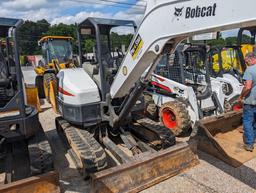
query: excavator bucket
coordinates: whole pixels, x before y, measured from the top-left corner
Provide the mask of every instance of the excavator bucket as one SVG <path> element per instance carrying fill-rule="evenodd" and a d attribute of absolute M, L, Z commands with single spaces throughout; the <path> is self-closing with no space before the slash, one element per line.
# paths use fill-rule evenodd
<path fill-rule="evenodd" d="M 162 181 L 176 175 L 181 172 L 198 164 L 199 163 L 196 151 L 197 151 L 196 141 L 192 141 L 188 143 L 181 143 L 158 152 L 149 152 L 142 154 L 138 157 L 133 158 L 132 160 L 126 163 L 93 174 L 92 178 L 92 182 L 91 193 L 106 193 L 129 192 L 137 192 L 141 191 Z"/>
<path fill-rule="evenodd" d="M 256 157 L 256 152 L 251 152 L 245 151 L 243 146 L 244 144 L 243 139 L 242 116 L 242 110 L 239 111 L 226 113 L 226 114 L 209 118 L 203 119 L 205 120 L 200 121 L 197 136 L 195 137 L 198 141 L 198 149 L 210 154 L 222 160 L 228 164 L 234 167 L 239 167 L 244 163 Z"/>
<path fill-rule="evenodd" d="M 58 178 L 58 174 L 55 172 L 50 172 L 44 174 L 27 178 L 17 181 L 7 184 L 0 185 L 0 192 L 3 193 L 23 193 L 21 192 L 28 193 L 60 193 L 59 183 Z"/>
<path fill-rule="evenodd" d="M 27 103 L 32 106 L 36 107 L 36 108 L 38 111 L 39 112 L 43 111 L 42 110 L 40 105 L 40 101 L 38 95 L 38 90 L 36 86 L 32 85 L 26 84 L 25 89 L 26 87 L 26 91 Z"/>

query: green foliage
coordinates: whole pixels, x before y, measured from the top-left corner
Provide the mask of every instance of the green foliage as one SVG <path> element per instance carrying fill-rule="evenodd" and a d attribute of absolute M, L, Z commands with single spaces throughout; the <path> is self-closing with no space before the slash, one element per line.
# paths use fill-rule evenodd
<path fill-rule="evenodd" d="M 73 43 L 72 41 L 73 49 L 74 53 L 78 53 L 77 45 L 77 41 L 76 26 L 73 24 L 69 25 L 61 23 L 60 24 L 56 24 L 51 26 L 45 19 L 36 22 L 30 21 L 25 21 L 21 28 L 19 30 L 19 37 L 20 53 L 23 55 L 30 55 L 41 54 L 41 49 L 38 45 L 38 41 L 44 36 L 48 35 L 55 36 L 70 36 L 74 38 Z M 127 49 L 129 45 L 132 37 L 132 34 L 126 35 L 120 35 L 116 33 L 112 32 L 111 35 L 111 42 L 113 50 L 112 49 L 113 52 L 115 48 L 121 48 L 121 45 L 125 45 Z M 82 41 L 82 46 L 83 52 L 93 52 L 93 48 L 96 44 L 95 39 L 87 39 Z"/>
<path fill-rule="evenodd" d="M 49 30 L 50 26 L 50 25 L 45 19 L 35 22 L 29 21 L 25 21 L 25 22 L 19 30 L 18 34 L 19 38 L 20 49 L 20 53 L 24 55 L 39 54 L 40 54 L 41 50 L 40 47 L 38 47 L 37 43 L 40 38 Z"/>
<path fill-rule="evenodd" d="M 225 39 L 221 38 L 218 39 L 207 41 L 207 45 L 208 44 L 211 46 L 222 46 L 226 45 Z"/>
<path fill-rule="evenodd" d="M 132 34 L 122 35 L 120 35 L 114 32 L 112 32 L 111 35 L 112 44 L 112 48 L 115 48 L 113 49 L 118 48 L 121 49 L 120 45 L 121 47 L 121 45 L 125 45 L 126 50 L 130 44 L 131 40 L 133 36 Z M 115 50 L 111 50 L 113 51 Z"/>
<path fill-rule="evenodd" d="M 93 39 L 87 39 L 87 40 L 82 42 L 82 48 L 84 53 L 92 53 L 93 52 L 93 48 L 96 44 L 96 41 Z"/>
<path fill-rule="evenodd" d="M 70 36 L 74 38 L 76 38 L 76 26 L 72 24 L 70 25 L 66 25 L 68 24 L 59 23 L 61 24 L 56 24 L 50 27 L 46 34 L 46 35 L 57 36 Z"/>
<path fill-rule="evenodd" d="M 245 44 L 250 44 L 251 42 L 251 37 L 247 35 L 243 34 L 242 39 L 242 43 Z"/>
<path fill-rule="evenodd" d="M 61 23 L 60 24 L 56 24 L 50 27 L 47 33 L 45 34 L 52 36 L 70 36 L 74 38 L 73 42 L 72 43 L 74 53 L 77 53 L 76 36 L 76 26 L 73 24 L 69 25 Z"/>
<path fill-rule="evenodd" d="M 23 25 L 19 30 L 19 37 L 20 53 L 23 55 L 28 55 L 41 54 L 41 49 L 37 43 L 40 38 L 47 35 L 66 36 L 70 36 L 74 38 L 73 43 L 72 41 L 73 49 L 74 53 L 78 54 L 77 45 L 77 41 L 76 26 L 73 24 L 69 25 L 61 23 L 52 26 L 44 19 L 36 22 L 29 21 L 25 21 Z M 129 45 L 133 35 L 132 34 L 124 35 L 120 35 L 114 32 L 112 32 L 110 36 L 112 47 L 112 52 L 117 48 L 121 49 L 121 45 L 125 45 L 126 49 L 127 49 Z M 207 45 L 208 44 L 212 46 L 216 46 L 233 45 L 237 43 L 237 37 L 229 37 L 225 39 L 220 35 L 218 39 L 214 40 L 207 41 Z M 83 52 L 92 52 L 93 48 L 96 44 L 95 39 L 87 39 L 82 41 L 82 46 Z M 246 35 L 243 35 L 242 43 L 250 43 L 250 37 Z M 108 40 L 104 36 L 104 41 Z"/>

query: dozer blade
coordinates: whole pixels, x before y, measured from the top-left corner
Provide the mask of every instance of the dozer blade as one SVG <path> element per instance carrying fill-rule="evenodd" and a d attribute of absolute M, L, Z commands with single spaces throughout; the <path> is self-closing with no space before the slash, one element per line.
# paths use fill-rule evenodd
<path fill-rule="evenodd" d="M 33 85 L 26 84 L 25 89 L 26 87 L 26 94 L 28 106 L 29 105 L 36 107 L 36 108 L 38 111 L 39 112 L 43 111 L 42 110 L 40 104 L 40 100 L 39 100 L 37 87 Z"/>
<path fill-rule="evenodd" d="M 0 192 L 3 193 L 60 193 L 59 183 L 58 178 L 58 174 L 55 172 L 51 172 L 37 176 L 30 177 L 28 178 L 13 182 L 8 184 L 0 185 Z"/>
<path fill-rule="evenodd" d="M 92 184 L 91 193 L 105 193 L 128 192 L 138 192 L 156 184 L 181 172 L 189 168 L 194 166 L 199 163 L 198 158 L 196 153 L 197 147 L 195 140 L 188 143 L 181 143 L 158 152 L 152 153 L 147 152 L 137 157 L 132 158 L 132 160 L 128 162 L 115 167 L 110 168 L 96 173 L 92 175 Z"/>
<path fill-rule="evenodd" d="M 228 164 L 234 167 L 239 167 L 244 163 L 252 159 L 256 156 L 256 152 L 249 152 L 244 150 L 243 133 L 241 132 L 242 128 L 242 111 L 235 112 L 230 112 L 223 115 L 213 117 L 204 119 L 205 120 L 200 121 L 197 135 L 195 137 L 198 141 L 198 149 L 210 154 L 222 160 Z"/>

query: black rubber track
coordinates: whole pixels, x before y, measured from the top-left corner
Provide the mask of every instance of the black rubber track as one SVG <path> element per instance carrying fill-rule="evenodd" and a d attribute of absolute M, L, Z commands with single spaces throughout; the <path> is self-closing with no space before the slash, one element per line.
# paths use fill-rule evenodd
<path fill-rule="evenodd" d="M 70 147 L 71 147 L 75 148 L 73 152 L 78 152 L 78 156 L 76 153 L 76 156 L 82 161 L 83 165 L 82 172 L 84 177 L 87 177 L 88 175 L 104 169 L 107 167 L 106 154 L 104 150 L 101 146 L 96 140 L 92 134 L 85 130 L 77 128 L 73 126 L 66 121 L 61 117 L 57 117 L 59 118 L 56 118 L 56 129 L 57 127 L 59 133 L 64 131 L 64 133 L 66 140 L 70 145 Z"/>
<path fill-rule="evenodd" d="M 171 131 L 167 128 L 163 126 L 160 122 L 156 122 L 148 118 L 144 118 L 139 116 L 136 116 L 138 117 L 134 120 L 138 123 L 143 127 L 144 127 L 152 132 L 156 135 L 157 135 L 161 142 L 160 147 L 161 149 L 165 149 L 171 146 L 175 145 L 176 142 L 175 137 L 172 131 Z M 145 136 L 140 136 L 147 140 L 147 136 L 143 135 Z M 156 147 L 154 147 L 155 149 L 159 149 L 159 145 Z"/>
<path fill-rule="evenodd" d="M 45 134 L 42 128 L 39 129 L 41 130 L 37 132 L 35 136 L 28 140 L 28 148 L 30 161 L 30 165 L 31 175 L 33 175 L 42 174 L 46 172 L 51 171 L 54 169 L 53 164 L 53 157 L 52 150 Z"/>

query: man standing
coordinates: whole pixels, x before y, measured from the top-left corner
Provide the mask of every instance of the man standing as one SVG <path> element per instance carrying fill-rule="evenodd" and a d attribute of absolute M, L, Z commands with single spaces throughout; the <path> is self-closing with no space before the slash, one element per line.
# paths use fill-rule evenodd
<path fill-rule="evenodd" d="M 243 119 L 244 137 L 244 141 L 245 145 L 244 146 L 245 150 L 250 151 L 252 152 L 254 148 L 254 144 L 256 137 L 256 129 L 254 126 L 254 124 L 256 116 L 256 54 L 252 52 L 248 53 L 245 57 L 245 61 L 248 65 L 243 77 L 244 82 L 244 86 L 241 94 L 238 100 L 241 102 L 242 101 L 244 102 L 243 113 Z"/>

